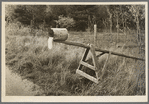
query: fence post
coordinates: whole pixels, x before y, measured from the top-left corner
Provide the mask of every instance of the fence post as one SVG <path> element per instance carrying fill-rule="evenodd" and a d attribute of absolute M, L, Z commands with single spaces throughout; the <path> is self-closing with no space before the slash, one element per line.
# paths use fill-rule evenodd
<path fill-rule="evenodd" d="M 97 25 L 95 23 L 94 28 L 94 45 L 96 48 L 96 44 L 97 32 Z"/>

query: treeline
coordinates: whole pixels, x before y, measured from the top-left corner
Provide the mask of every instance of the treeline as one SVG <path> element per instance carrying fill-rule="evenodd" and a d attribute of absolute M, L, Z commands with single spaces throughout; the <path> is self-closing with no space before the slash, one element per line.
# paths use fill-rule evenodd
<path fill-rule="evenodd" d="M 97 24 L 98 30 L 109 30 L 110 32 L 120 30 L 125 31 L 127 28 L 132 29 L 144 30 L 145 28 L 145 5 L 6 5 L 5 10 L 5 20 L 9 23 L 14 22 L 18 22 L 25 26 L 30 26 L 34 28 L 56 27 L 63 27 L 69 29 L 67 30 L 82 31 L 92 31 L 93 29 L 94 24 Z"/>

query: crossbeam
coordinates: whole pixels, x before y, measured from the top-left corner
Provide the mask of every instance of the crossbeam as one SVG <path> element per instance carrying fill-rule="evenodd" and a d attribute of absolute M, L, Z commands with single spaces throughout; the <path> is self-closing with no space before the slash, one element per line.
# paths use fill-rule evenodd
<path fill-rule="evenodd" d="M 95 50 L 95 51 L 104 52 L 102 53 L 107 53 L 111 52 L 111 54 L 120 56 L 124 57 L 138 60 L 145 61 L 145 59 L 136 57 L 135 56 L 131 56 L 120 53 L 116 52 L 114 52 L 102 49 L 96 47 Z M 59 41 L 55 40 L 54 42 L 63 43 L 69 45 L 71 45 L 85 48 L 89 48 L 91 47 L 87 45 L 82 43 L 78 43 L 70 41 Z"/>

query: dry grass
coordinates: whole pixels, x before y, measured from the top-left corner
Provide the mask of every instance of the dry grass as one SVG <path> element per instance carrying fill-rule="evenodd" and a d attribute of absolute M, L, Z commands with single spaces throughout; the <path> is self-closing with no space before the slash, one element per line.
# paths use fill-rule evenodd
<path fill-rule="evenodd" d="M 35 36 L 30 36 L 28 30 L 24 26 L 20 29 L 10 25 L 10 26 L 6 27 L 6 64 L 15 72 L 19 73 L 22 77 L 22 78 L 30 80 L 34 83 L 40 86 L 44 91 L 41 95 L 47 95 L 45 96 L 56 95 L 63 95 L 67 96 L 80 95 L 92 95 L 92 96 L 96 95 L 101 96 L 108 95 L 145 95 L 145 63 L 141 61 L 137 61 L 130 59 L 126 59 L 122 57 L 118 57 L 113 55 L 110 58 L 106 67 L 106 70 L 104 75 L 103 80 L 100 80 L 99 84 L 95 84 L 92 82 L 76 74 L 75 72 L 79 64 L 80 59 L 84 50 L 85 49 L 73 46 L 70 46 L 58 43 L 54 43 L 53 49 L 49 50 L 47 46 L 47 37 Z M 97 44 L 99 48 L 111 50 L 118 52 L 122 52 L 126 54 L 138 56 L 141 54 L 130 52 L 133 50 L 137 53 L 138 48 L 117 48 L 112 44 L 114 40 L 110 43 L 108 37 L 103 37 L 100 32 L 98 36 L 98 42 Z M 93 36 L 86 32 L 70 32 L 70 36 L 68 40 L 84 43 L 93 43 Z M 107 55 L 103 55 L 103 56 L 99 58 L 99 63 L 100 69 L 101 71 L 106 59 Z M 123 38 L 118 40 L 123 44 Z M 91 62 L 89 59 L 89 63 Z"/>

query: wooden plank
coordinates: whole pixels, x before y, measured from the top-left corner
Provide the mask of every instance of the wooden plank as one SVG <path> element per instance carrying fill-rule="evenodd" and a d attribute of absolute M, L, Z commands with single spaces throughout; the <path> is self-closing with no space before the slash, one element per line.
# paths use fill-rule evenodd
<path fill-rule="evenodd" d="M 86 59 L 90 49 L 88 48 L 86 48 L 84 53 L 82 57 L 80 62 L 82 61 L 86 61 L 84 60 Z M 82 69 L 82 66 L 84 65 L 79 64 L 78 69 Z"/>
<path fill-rule="evenodd" d="M 98 80 L 98 73 L 97 73 L 99 69 L 98 62 L 98 60 L 96 56 L 95 49 L 93 45 L 90 45 L 90 50 L 92 54 L 93 62 L 95 69 L 96 77 Z"/>
<path fill-rule="evenodd" d="M 99 57 L 105 54 L 103 51 L 102 53 L 96 56 L 97 57 Z"/>
<path fill-rule="evenodd" d="M 98 79 L 95 78 L 89 75 L 82 71 L 77 69 L 76 72 L 78 74 L 94 82 L 98 84 Z"/>
<path fill-rule="evenodd" d="M 89 64 L 82 61 L 80 61 L 80 65 L 81 63 L 82 65 L 87 67 L 95 71 L 95 67 Z"/>
<path fill-rule="evenodd" d="M 90 46 L 86 45 L 87 44 L 73 42 L 67 41 L 53 41 L 56 42 L 63 43 L 69 45 L 77 46 L 85 48 L 90 48 Z M 137 59 L 138 60 L 145 61 L 145 59 L 136 57 L 134 56 L 129 56 L 121 53 L 113 52 L 111 50 L 111 54 L 120 56 L 128 58 Z M 109 51 L 108 50 L 104 50 L 99 48 L 95 48 L 95 51 L 101 51 L 99 52 L 109 53 Z"/>
<path fill-rule="evenodd" d="M 90 49 L 88 47 L 85 51 L 81 60 L 84 61 L 86 60 L 84 59 L 86 59 Z"/>
<path fill-rule="evenodd" d="M 90 47 L 90 50 L 92 54 L 93 62 L 94 66 L 98 68 L 98 60 L 95 53 L 95 49 L 93 45 L 90 45 L 91 49 Z"/>

